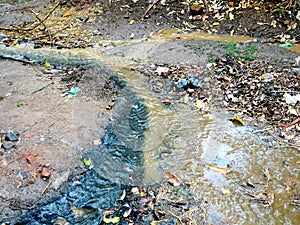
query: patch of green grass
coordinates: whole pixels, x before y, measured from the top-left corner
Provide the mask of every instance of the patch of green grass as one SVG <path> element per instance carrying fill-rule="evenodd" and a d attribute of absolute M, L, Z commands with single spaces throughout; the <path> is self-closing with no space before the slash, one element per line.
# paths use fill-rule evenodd
<path fill-rule="evenodd" d="M 208 61 L 212 63 L 212 62 L 216 62 L 217 61 L 217 57 L 212 54 L 213 53 L 208 53 L 207 57 L 208 55 Z"/>
<path fill-rule="evenodd" d="M 240 54 L 241 50 L 237 45 L 237 43 L 229 42 L 228 41 L 225 45 L 226 49 L 225 55 L 226 55 L 230 56 L 235 57 Z"/>
<path fill-rule="evenodd" d="M 252 45 L 244 47 L 238 45 L 238 43 L 230 42 L 228 42 L 224 44 L 224 46 L 226 49 L 224 55 L 225 56 L 229 56 L 234 57 L 241 60 L 248 60 L 252 61 L 255 59 L 254 54 L 258 49 L 256 46 Z"/>
<path fill-rule="evenodd" d="M 256 46 L 251 45 L 249 46 L 248 46 L 243 50 L 244 58 L 247 60 L 253 61 L 255 59 L 254 54 L 258 49 Z"/>
<path fill-rule="evenodd" d="M 214 62 L 218 59 L 217 55 L 222 56 L 220 55 L 226 56 L 230 56 L 238 59 L 243 61 L 246 60 L 252 61 L 255 60 L 255 55 L 254 57 L 255 52 L 259 49 L 255 46 L 253 45 L 243 45 L 238 43 L 232 42 L 211 42 L 209 46 L 211 47 L 207 47 L 207 43 L 190 43 L 183 45 L 193 50 L 197 55 L 200 52 L 207 51 L 211 50 L 207 54 L 209 63 L 210 62 Z"/>

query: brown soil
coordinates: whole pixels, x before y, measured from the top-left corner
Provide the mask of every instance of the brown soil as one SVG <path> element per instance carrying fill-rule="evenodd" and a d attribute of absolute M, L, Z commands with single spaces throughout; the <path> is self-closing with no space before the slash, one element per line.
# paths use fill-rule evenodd
<path fill-rule="evenodd" d="M 39 67 L 21 64 L 17 62 L 7 61 L 0 61 L 0 68 L 1 78 L 0 82 L 1 110 L 1 121 L 0 125 L 2 142 L 6 142 L 4 136 L 10 131 L 18 131 L 19 135 L 18 140 L 13 148 L 7 150 L 2 147 L 0 151 L 1 159 L 0 171 L 1 175 L 0 184 L 1 189 L 0 193 L 1 199 L 0 209 L 2 215 L 17 215 L 26 209 L 34 206 L 33 202 L 42 202 L 44 198 L 58 191 L 71 175 L 83 166 L 82 159 L 83 150 L 87 150 L 91 146 L 101 144 L 100 140 L 112 115 L 112 111 L 107 110 L 106 106 L 110 103 L 114 94 L 112 85 L 105 75 L 97 76 L 97 72 L 90 69 L 83 70 L 73 69 L 63 69 L 49 70 L 45 74 L 39 71 Z M 76 96 L 75 99 L 70 99 L 66 96 L 62 97 L 71 83 L 80 88 L 80 97 Z M 79 84 L 69 81 L 71 76 L 80 76 L 83 81 Z M 88 80 L 94 89 L 87 88 L 84 80 Z M 45 180 L 42 170 L 50 172 L 50 177 L 46 174 Z M 24 106 L 17 106 L 19 102 L 24 102 Z"/>
<path fill-rule="evenodd" d="M 46 74 L 38 68 L 4 59 L 0 63 L 0 95 L 1 117 L 0 127 L 2 138 L 7 131 L 16 130 L 20 133 L 19 140 L 14 148 L 7 150 L 1 149 L 0 180 L 0 210 L 3 215 L 19 215 L 38 202 L 42 202 L 45 195 L 49 196 L 60 188 L 72 173 L 76 172 L 76 167 L 83 167 L 81 158 L 83 150 L 97 143 L 112 115 L 112 111 L 107 111 L 106 106 L 111 102 L 113 85 L 106 80 L 105 76 L 98 80 L 92 76 L 92 69 L 77 72 L 94 84 L 97 83 L 102 90 L 101 99 L 95 97 L 94 90 L 88 91 L 85 85 L 81 90 L 87 90 L 74 100 L 60 96 L 69 86 L 62 80 L 72 68 L 53 73 Z M 103 40 L 111 40 L 147 38 L 159 30 L 166 28 L 176 28 L 188 31 L 193 31 L 198 29 L 213 33 L 246 35 L 268 41 L 281 41 L 285 40 L 296 42 L 300 40 L 299 27 L 288 29 L 296 21 L 295 14 L 299 8 L 294 9 L 291 18 L 284 12 L 280 13 L 276 10 L 276 6 L 264 5 L 259 5 L 259 10 L 250 7 L 243 9 L 237 7 L 234 12 L 235 16 L 234 20 L 219 20 L 213 17 L 215 13 L 205 10 L 192 15 L 188 5 L 183 5 L 178 1 L 166 1 L 165 5 L 157 4 L 142 18 L 149 5 L 141 0 L 134 4 L 131 0 L 110 1 L 101 0 L 99 1 L 66 1 L 66 4 L 60 5 L 53 1 L 37 1 L 11 6 L 1 6 L 0 11 L 0 37 L 5 44 L 10 46 L 23 41 L 35 41 L 37 47 L 50 44 L 60 47 L 85 47 L 96 44 L 105 45 Z M 196 51 L 191 44 L 187 53 L 186 46 L 169 43 L 165 46 L 157 46 L 150 51 L 148 59 L 156 64 L 171 67 L 181 63 L 192 64 L 196 61 L 206 61 L 210 57 L 204 57 L 211 49 L 202 52 Z M 287 51 L 277 52 L 268 46 L 266 50 L 273 54 L 272 60 L 292 59 L 298 56 Z M 150 78 L 154 88 L 166 82 L 166 77 Z M 178 53 L 178 46 L 186 55 L 186 61 L 182 58 L 168 57 L 172 53 Z M 196 71 L 192 66 L 179 66 L 187 75 Z M 42 167 L 51 173 L 50 178 L 45 180 L 41 178 Z M 118 49 L 107 54 L 124 55 L 128 54 L 128 49 L 122 50 Z M 146 74 L 157 75 L 148 68 L 142 67 Z M 25 102 L 24 106 L 17 107 L 18 102 Z M 215 53 L 214 57 L 221 57 L 223 53 Z M 287 69 L 292 68 L 296 64 L 291 62 Z M 200 19 L 204 15 L 209 15 L 206 20 Z M 38 16 L 34 16 L 31 10 L 38 12 Z M 175 71 L 168 81 L 174 79 Z M 26 173 L 28 179 L 21 178 Z M 218 27 L 212 24 L 219 21 Z M 197 96 L 205 99 L 210 93 L 205 96 Z M 276 25 L 271 25 L 272 21 L 276 21 Z M 93 110 L 97 107 L 97 115 Z M 103 115 L 99 121 L 99 113 Z M 162 96 L 163 101 L 168 96 Z M 207 87 L 207 91 L 214 88 Z M 34 22 L 40 26 L 34 26 Z"/>

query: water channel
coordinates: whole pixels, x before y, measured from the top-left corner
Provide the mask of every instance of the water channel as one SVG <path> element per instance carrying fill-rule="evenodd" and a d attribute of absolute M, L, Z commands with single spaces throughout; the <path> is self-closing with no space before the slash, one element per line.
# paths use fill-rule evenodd
<path fill-rule="evenodd" d="M 126 88 L 126 103 L 115 118 L 116 122 L 107 131 L 101 151 L 90 151 L 90 157 L 97 162 L 96 158 L 102 158 L 101 162 L 95 164 L 93 171 L 82 180 L 82 186 L 77 187 L 71 186 L 67 193 L 60 198 L 38 209 L 35 217 L 28 217 L 31 225 L 41 223 L 50 224 L 58 216 L 66 219 L 73 224 L 97 224 L 105 208 L 110 208 L 108 203 L 117 198 L 131 173 L 139 173 L 141 178 L 139 184 L 143 185 L 162 181 L 165 172 L 170 171 L 178 176 L 182 182 L 191 182 L 194 188 L 193 194 L 196 198 L 203 199 L 209 203 L 208 211 L 208 222 L 219 224 L 297 224 L 300 217 L 299 210 L 287 203 L 292 194 L 286 192 L 284 184 L 287 177 L 291 177 L 299 186 L 299 150 L 286 148 L 275 149 L 262 142 L 252 131 L 249 127 L 236 127 L 228 119 L 231 115 L 225 112 L 214 112 L 204 117 L 195 110 L 191 110 L 178 106 L 175 111 L 162 105 L 155 94 L 151 92 L 146 79 L 138 73 L 128 69 L 131 62 L 127 59 L 118 59 L 101 55 L 97 49 L 89 50 L 88 54 L 83 50 L 55 50 L 51 49 L 33 50 L 31 45 L 17 48 L 1 48 L 1 52 L 11 55 L 24 55 L 34 60 L 38 60 L 47 57 L 48 60 L 63 62 L 74 65 L 79 64 L 92 64 L 108 75 L 120 80 L 120 85 Z M 268 189 L 276 196 L 273 205 L 269 208 L 256 201 L 252 201 L 245 197 L 239 182 L 251 175 L 261 175 L 264 168 L 268 168 L 272 176 Z M 72 205 L 78 207 L 88 207 L 97 208 L 97 213 L 92 210 L 87 216 L 78 219 L 70 211 Z M 210 169 L 207 165 L 212 165 L 222 168 L 228 168 L 233 171 L 226 175 Z M 161 153 L 168 153 L 166 157 L 161 157 Z M 156 44 L 149 42 L 149 48 Z M 225 195 L 221 190 L 228 190 Z M 144 50 L 148 45 L 143 43 Z M 134 123 L 133 128 L 127 125 Z"/>
<path fill-rule="evenodd" d="M 120 196 L 122 189 L 132 174 L 138 174 L 139 179 L 136 184 L 143 185 L 162 182 L 165 172 L 170 171 L 177 176 L 183 182 L 190 183 L 193 187 L 193 194 L 196 198 L 205 200 L 208 204 L 207 212 L 208 216 L 207 223 L 222 224 L 299 224 L 300 218 L 300 210 L 288 203 L 293 193 L 285 190 L 286 177 L 295 181 L 295 187 L 299 187 L 300 176 L 299 169 L 299 150 L 290 148 L 273 148 L 264 142 L 247 126 L 239 127 L 235 126 L 227 119 L 233 116 L 226 112 L 217 111 L 205 116 L 200 115 L 198 111 L 189 109 L 179 105 L 175 110 L 162 105 L 155 93 L 151 92 L 147 79 L 140 74 L 129 69 L 131 64 L 130 57 L 122 58 L 100 55 L 100 49 L 76 50 L 34 49 L 29 45 L 15 48 L 7 48 L 0 45 L 0 52 L 5 55 L 24 56 L 36 61 L 46 59 L 53 62 L 75 65 L 93 65 L 94 69 L 114 79 L 126 93 L 122 109 L 115 115 L 114 122 L 108 127 L 101 146 L 97 149 L 92 149 L 86 153 L 95 162 L 93 170 L 80 180 L 81 184 L 76 186 L 71 184 L 66 193 L 33 211 L 31 215 L 16 219 L 13 224 L 52 224 L 59 219 L 65 219 L 71 224 L 98 224 L 102 217 L 103 211 L 111 207 L 112 202 Z M 258 201 L 253 201 L 246 197 L 239 183 L 248 176 L 262 174 L 266 167 L 271 173 L 272 179 L 268 185 L 268 190 L 276 196 L 271 207 L 266 207 Z M 132 55 L 145 59 L 145 49 L 150 49 L 158 43 L 169 38 L 172 32 L 157 37 L 146 43 L 134 45 L 135 51 Z M 86 209 L 85 216 L 79 217 L 73 214 L 72 207 Z M 227 175 L 211 169 L 209 165 L 232 170 Z M 207 35 L 201 36 L 197 35 L 198 39 L 215 39 Z M 80 102 L 75 100 L 74 114 L 76 117 L 76 108 Z M 237 41 L 249 41 L 248 37 Z M 89 117 L 97 117 L 92 113 Z M 163 153 L 169 153 L 162 158 Z M 295 190 L 298 195 L 300 190 Z"/>

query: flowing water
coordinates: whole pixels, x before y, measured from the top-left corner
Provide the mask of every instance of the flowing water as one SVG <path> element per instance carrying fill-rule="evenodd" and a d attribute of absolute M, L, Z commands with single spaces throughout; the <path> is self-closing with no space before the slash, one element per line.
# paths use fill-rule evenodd
<path fill-rule="evenodd" d="M 87 50 L 53 50 L 49 49 L 35 50 L 26 46 L 13 49 L 0 47 L 1 52 L 10 55 L 25 55 L 30 58 L 37 61 L 45 59 L 62 63 L 67 63 L 72 65 L 93 64 L 105 74 L 114 77 L 127 94 L 123 106 L 115 117 L 114 122 L 108 127 L 101 146 L 89 151 L 88 155 L 95 162 L 94 169 L 83 178 L 78 185 L 71 184 L 68 190 L 60 198 L 50 201 L 48 205 L 44 205 L 25 218 L 33 224 L 43 223 L 48 224 L 58 218 L 63 218 L 74 224 L 96 224 L 100 219 L 104 209 L 109 208 L 114 199 L 118 198 L 123 186 L 132 174 L 138 174 L 141 179 L 136 182 L 140 184 L 149 184 L 162 181 L 165 172 L 170 172 L 178 177 L 182 183 L 190 183 L 196 198 L 203 199 L 208 202 L 208 223 L 217 224 L 298 224 L 300 220 L 300 210 L 288 203 L 295 193 L 299 195 L 299 153 L 298 149 L 282 148 L 273 148 L 264 142 L 247 126 L 241 127 L 233 125 L 228 119 L 232 116 L 225 112 L 216 112 L 203 116 L 196 111 L 188 109 L 182 105 L 178 105 L 176 109 L 166 107 L 160 103 L 159 98 L 151 91 L 146 79 L 138 73 L 130 70 L 131 60 L 124 58 L 102 56 L 97 49 Z M 272 178 L 268 183 L 268 191 L 274 194 L 275 200 L 271 207 L 265 207 L 261 202 L 249 199 L 239 184 L 245 178 L 252 175 L 262 175 L 267 167 Z M 158 41 L 143 44 L 143 50 L 136 50 L 134 55 L 144 59 L 146 50 L 154 46 Z M 74 208 L 85 209 L 85 216 L 81 217 L 74 216 Z M 290 191 L 285 187 L 288 179 L 294 180 L 295 185 Z M 225 174 L 211 168 L 223 168 L 230 169 L 231 173 Z"/>

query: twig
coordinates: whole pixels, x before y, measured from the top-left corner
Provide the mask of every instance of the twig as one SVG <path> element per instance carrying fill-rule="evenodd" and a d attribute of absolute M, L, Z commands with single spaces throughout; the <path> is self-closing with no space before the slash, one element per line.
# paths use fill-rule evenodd
<path fill-rule="evenodd" d="M 46 80 L 50 80 L 51 79 L 47 77 L 40 71 L 34 66 L 32 64 L 32 67 L 36 72 L 38 75 L 42 77 Z"/>
<path fill-rule="evenodd" d="M 52 180 L 50 181 L 49 182 L 42 192 L 41 194 L 43 195 L 51 184 L 52 182 Z"/>
<path fill-rule="evenodd" d="M 43 21 L 38 17 L 37 13 L 35 13 L 32 9 L 31 11 L 40 22 L 44 27 L 48 34 L 50 43 L 52 43 L 52 36 L 50 31 L 44 23 L 44 21 Z M 52 47 L 52 44 L 49 45 Z"/>
<path fill-rule="evenodd" d="M 265 128 L 265 129 L 253 131 L 252 133 L 254 134 L 259 133 L 261 133 L 269 130 L 273 128 Z"/>
<path fill-rule="evenodd" d="M 180 224 L 184 224 L 183 223 L 180 217 L 169 211 L 167 211 L 167 212 L 179 220 Z"/>
<path fill-rule="evenodd" d="M 145 17 L 152 8 L 159 2 L 160 2 L 160 0 L 156 0 L 152 3 L 153 4 L 149 6 L 143 15 L 141 19 L 142 20 L 144 20 Z"/>
<path fill-rule="evenodd" d="M 11 60 L 24 63 L 32 65 L 35 63 L 32 61 L 26 60 L 24 59 L 16 58 L 8 56 L 0 55 L 0 59 L 4 59 Z"/>
<path fill-rule="evenodd" d="M 292 122 L 282 126 L 283 128 L 287 128 L 298 123 L 299 121 L 300 123 L 300 117 L 299 117 L 293 121 Z"/>
<path fill-rule="evenodd" d="M 53 82 L 50 83 L 45 85 L 37 90 L 34 91 L 30 94 L 34 94 L 40 91 L 41 91 L 51 85 L 55 83 Z"/>
<path fill-rule="evenodd" d="M 35 29 L 47 20 L 51 14 L 55 11 L 60 4 L 61 4 L 59 0 L 58 2 L 54 7 L 44 18 L 45 19 L 40 20 L 37 24 L 30 28 L 8 28 L 0 27 L 0 30 L 11 31 L 30 31 Z"/>

